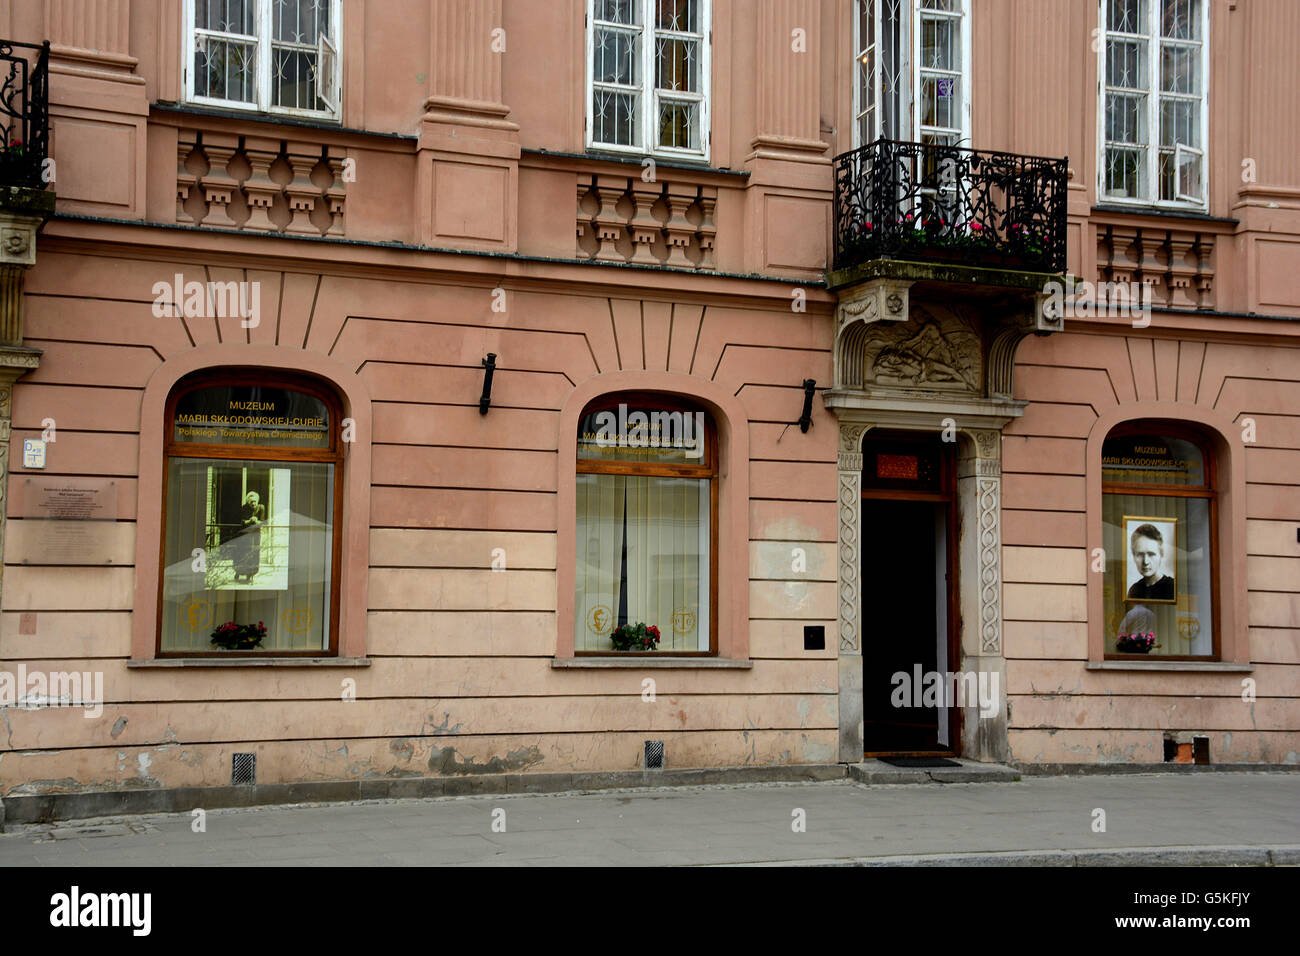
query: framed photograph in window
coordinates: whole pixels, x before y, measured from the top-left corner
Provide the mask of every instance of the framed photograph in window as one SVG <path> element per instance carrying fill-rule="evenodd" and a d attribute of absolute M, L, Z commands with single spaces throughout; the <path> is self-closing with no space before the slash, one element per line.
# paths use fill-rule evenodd
<path fill-rule="evenodd" d="M 1126 575 L 1125 583 L 1126 591 L 1125 603 L 1137 602 L 1175 604 L 1177 599 L 1176 561 L 1177 547 L 1177 518 L 1123 515 L 1124 540 L 1127 544 Z"/>

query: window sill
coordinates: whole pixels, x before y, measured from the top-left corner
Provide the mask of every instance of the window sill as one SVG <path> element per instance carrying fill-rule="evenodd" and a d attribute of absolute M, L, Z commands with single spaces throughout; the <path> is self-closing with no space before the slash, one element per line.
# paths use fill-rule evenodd
<path fill-rule="evenodd" d="M 690 160 L 683 157 L 670 158 L 648 153 L 603 151 L 593 146 L 585 152 L 578 153 L 545 149 L 522 149 L 521 154 L 543 160 L 565 160 L 582 161 L 593 164 L 613 164 L 629 170 L 635 169 L 634 175 L 639 177 L 644 159 L 652 158 L 658 168 L 675 170 L 726 177 L 732 180 L 747 180 L 750 175 L 749 171 L 709 165 L 708 159 Z"/>
<path fill-rule="evenodd" d="M 214 668 L 251 667 L 332 667 L 359 668 L 372 666 L 370 658 L 317 657 L 220 658 L 181 658 L 128 659 L 127 663 L 129 669 Z"/>
<path fill-rule="evenodd" d="M 592 657 L 554 658 L 551 662 L 552 669 L 730 669 L 735 670 L 752 669 L 753 661 L 712 658 L 694 658 L 654 657 L 637 655 L 625 657 Z"/>
<path fill-rule="evenodd" d="M 1144 660 L 1107 660 L 1105 661 L 1089 661 L 1086 665 L 1087 670 L 1194 672 L 1244 673 L 1254 672 L 1254 664 L 1216 661 L 1166 661 Z"/>
<path fill-rule="evenodd" d="M 340 119 L 329 119 L 323 114 L 318 118 L 252 110 L 244 110 L 206 105 L 187 101 L 173 102 L 159 100 L 151 104 L 151 110 L 197 117 L 209 117 L 255 123 L 265 126 L 295 127 L 299 128 L 401 140 L 416 141 L 418 137 L 405 133 L 353 128 L 343 126 Z"/>
<path fill-rule="evenodd" d="M 1183 207 L 1164 205 L 1158 205 L 1153 202 L 1129 201 L 1131 202 L 1105 202 L 1094 205 L 1090 211 L 1095 215 L 1117 214 L 1122 215 L 1145 216 L 1231 225 L 1238 225 L 1238 219 L 1212 216 L 1202 207 L 1189 206 Z"/>

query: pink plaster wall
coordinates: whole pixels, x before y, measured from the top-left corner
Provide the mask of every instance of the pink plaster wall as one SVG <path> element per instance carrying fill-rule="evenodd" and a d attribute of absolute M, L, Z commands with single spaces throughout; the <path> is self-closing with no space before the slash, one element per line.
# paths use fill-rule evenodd
<path fill-rule="evenodd" d="M 710 169 L 657 168 L 664 191 L 714 201 L 713 261 L 679 271 L 624 269 L 640 165 L 583 153 L 583 7 L 580 0 L 541 4 L 504 0 L 350 0 L 345 6 L 342 128 L 181 112 L 181 6 L 140 0 L 84 0 L 105 15 L 75 18 L 62 3 L 0 5 L 0 28 L 11 39 L 56 41 L 50 98 L 60 214 L 45 227 L 26 287 L 26 336 L 43 361 L 13 389 L 13 445 L 58 420 L 46 474 L 119 479 L 113 567 L 29 565 L 10 547 L 0 608 L 0 659 L 12 666 L 102 669 L 108 702 L 99 721 L 69 710 L 7 711 L 0 792 L 228 783 L 231 752 L 255 749 L 266 782 L 409 774 L 635 768 L 645 736 L 667 740 L 669 766 L 830 761 L 837 754 L 836 423 L 818 400 L 807 435 L 795 428 L 805 377 L 830 382 L 833 296 L 821 286 L 830 250 L 831 156 L 851 147 L 850 6 L 845 0 L 715 0 Z M 1031 403 L 1004 439 L 1004 629 L 1014 757 L 1028 761 L 1157 761 L 1164 731 L 1210 732 L 1215 760 L 1295 762 L 1298 732 L 1300 375 L 1294 329 L 1273 319 L 1167 312 L 1145 333 L 1096 321 L 1021 346 L 1015 394 Z M 171 381 L 215 361 L 308 371 L 332 382 L 364 428 L 346 463 L 343 649 L 371 667 L 146 671 L 125 664 L 152 652 L 162 400 Z M 1064 0 L 1050 16 L 1036 0 L 980 0 L 973 18 L 973 146 L 1070 157 L 1070 271 L 1103 279 L 1105 227 L 1206 236 L 1212 277 L 1161 276 L 1160 303 L 1300 316 L 1294 249 L 1300 238 L 1300 93 L 1286 69 L 1300 8 L 1287 0 L 1212 5 L 1211 205 L 1215 223 L 1096 211 L 1095 0 Z M 635 384 L 697 397 L 724 427 L 722 654 L 754 662 L 749 671 L 657 671 L 659 707 L 642 703 L 640 673 L 552 670 L 570 632 L 573 420 L 586 397 Z M 1239 674 L 1150 674 L 1086 671 L 1101 646 L 1084 558 L 1097 532 L 1097 440 L 1108 423 L 1159 411 L 1211 427 L 1226 451 L 1223 608 L 1225 657 L 1254 665 L 1260 701 L 1242 704 Z M 214 231 L 202 200 L 212 144 L 239 144 L 325 159 L 306 174 L 317 191 L 307 228 L 328 241 L 250 230 L 243 191 L 235 188 L 235 233 Z M 188 278 L 261 282 L 264 322 L 246 331 L 235 320 L 155 318 L 150 287 L 179 271 Z M 622 231 L 611 266 L 590 263 L 602 200 Z M 9 537 L 21 539 L 20 464 L 10 455 Z M 477 413 L 485 353 L 499 354 L 491 412 Z M 804 651 L 802 626 L 826 625 L 827 651 Z M 507 31 L 505 56 L 482 49 L 498 24 Z M 1240 442 L 1243 415 L 1260 423 L 1258 443 Z M 790 572 L 790 548 L 807 550 L 808 572 Z M 510 570 L 490 572 L 492 548 L 506 547 Z M 1240 157 L 1257 159 L 1258 181 L 1241 182 Z M 355 180 L 336 179 L 328 162 L 354 162 Z M 792 28 L 808 30 L 807 53 L 790 50 Z M 177 188 L 189 175 L 195 200 L 178 209 Z M 356 679 L 356 703 L 340 701 L 342 678 Z M 278 159 L 270 176 L 281 186 L 293 175 Z M 493 312 L 496 288 L 506 291 L 507 312 Z M 280 194 L 271 219 L 290 215 Z"/>

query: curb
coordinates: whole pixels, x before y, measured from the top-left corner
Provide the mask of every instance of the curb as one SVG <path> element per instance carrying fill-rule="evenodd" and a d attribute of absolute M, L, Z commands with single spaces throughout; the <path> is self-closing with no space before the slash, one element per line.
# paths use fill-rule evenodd
<path fill-rule="evenodd" d="M 908 855 L 727 864 L 723 866 L 796 867 L 891 867 L 906 866 L 929 867 L 1080 867 L 1185 866 L 1247 866 L 1256 867 L 1300 865 L 1300 845 L 1268 847 L 1238 845 L 1205 847 L 1136 847 L 1089 850 L 1011 851 Z"/>
<path fill-rule="evenodd" d="M 1167 773 L 1180 774 L 1212 773 L 1217 772 L 1236 773 L 1255 772 L 1264 773 L 1295 772 L 1300 771 L 1300 764 L 1210 764 L 1202 765 L 1183 763 L 1126 764 L 1114 763 L 1088 764 L 1058 763 L 1030 764 L 1014 762 L 1009 764 L 1022 774 L 1028 776 L 1065 776 Z"/>
<path fill-rule="evenodd" d="M 1294 765 L 1052 765 L 1053 769 L 1015 765 L 988 764 L 960 759 L 961 768 L 897 768 L 872 759 L 856 764 L 820 764 L 667 770 L 554 773 L 518 773 L 439 777 L 382 778 L 320 782 L 10 795 L 0 798 L 0 834 L 6 825 L 39 824 L 124 815 L 187 812 L 195 808 L 218 809 L 485 794 L 528 794 L 740 784 L 850 781 L 862 785 L 997 783 L 1017 782 L 1027 777 L 1152 773 L 1179 767 L 1178 772 L 1268 773 L 1300 770 Z"/>
<path fill-rule="evenodd" d="M 135 814 L 180 813 L 197 808 L 218 809 L 386 799 L 423 798 L 485 794 L 516 794 L 762 783 L 795 783 L 843 781 L 847 770 L 840 763 L 784 766 L 583 773 L 520 773 L 449 777 L 388 778 L 285 784 L 265 784 L 8 796 L 0 800 L 0 833 L 6 818 L 9 825 L 36 824 Z"/>

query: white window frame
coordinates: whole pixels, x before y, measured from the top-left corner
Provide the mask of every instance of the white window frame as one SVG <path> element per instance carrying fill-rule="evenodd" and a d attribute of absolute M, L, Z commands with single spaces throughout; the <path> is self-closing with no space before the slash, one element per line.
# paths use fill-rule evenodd
<path fill-rule="evenodd" d="M 922 0 L 904 0 L 903 5 L 908 8 L 907 35 L 901 38 L 900 46 L 909 60 L 902 74 L 908 86 L 900 97 L 907 119 L 907 128 L 894 137 L 904 141 L 920 142 L 922 130 L 920 97 L 921 14 L 959 20 L 962 95 L 959 110 L 960 127 L 943 129 L 960 134 L 956 145 L 968 149 L 971 145 L 972 115 L 972 70 L 971 0 L 959 0 L 960 11 L 951 14 L 944 11 L 922 9 Z M 852 64 L 852 132 L 854 148 L 864 146 L 858 120 L 868 107 L 863 103 L 858 74 L 860 59 L 865 51 L 861 34 L 859 6 L 870 2 L 873 12 L 875 36 L 875 54 L 871 94 L 875 97 L 873 129 L 870 142 L 882 136 L 883 106 L 881 101 L 882 79 L 882 61 L 880 50 L 884 27 L 883 11 L 885 0 L 855 0 L 852 15 L 853 44 L 854 52 Z"/>
<path fill-rule="evenodd" d="M 318 62 L 326 51 L 332 56 L 333 68 L 328 84 L 317 79 L 318 96 L 328 104 L 331 98 L 325 91 L 333 93 L 331 109 L 317 110 L 272 105 L 272 33 L 271 0 L 254 0 L 254 29 L 257 41 L 255 88 L 257 101 L 253 103 L 216 97 L 196 95 L 194 61 L 196 51 L 195 0 L 184 0 L 184 60 L 182 65 L 185 102 L 253 113 L 268 113 L 316 120 L 341 121 L 343 24 L 342 19 L 342 0 L 328 0 L 332 30 L 329 36 L 321 34 L 318 44 Z M 246 35 L 205 30 L 205 34 L 242 40 Z"/>
<path fill-rule="evenodd" d="M 1160 45 L 1159 0 L 1141 0 L 1147 16 L 1146 34 L 1113 34 L 1108 28 L 1106 16 L 1107 0 L 1098 0 L 1098 23 L 1097 78 L 1098 100 L 1096 131 L 1098 144 L 1096 190 L 1099 204 L 1207 212 L 1209 207 L 1209 148 L 1210 76 L 1209 72 L 1210 26 L 1210 8 L 1213 0 L 1201 0 L 1200 117 L 1200 145 L 1174 143 L 1175 199 L 1159 199 L 1160 109 L 1163 93 L 1160 88 Z M 1112 36 L 1143 36 L 1147 43 L 1147 95 L 1146 196 L 1122 197 L 1108 195 L 1106 189 L 1107 156 L 1106 111 L 1108 93 L 1106 52 L 1108 38 Z M 1178 173 L 1178 156 L 1188 152 L 1201 156 L 1201 182 L 1203 195 L 1198 199 L 1181 195 Z"/>
<path fill-rule="evenodd" d="M 594 139 L 595 120 L 593 107 L 594 73 L 595 0 L 586 0 L 585 39 L 586 55 L 584 92 L 585 96 L 584 142 L 589 150 L 641 156 L 650 155 L 665 158 L 709 162 L 711 149 L 710 101 L 711 92 L 712 0 L 700 0 L 701 78 L 699 94 L 675 93 L 669 98 L 694 101 L 699 104 L 701 149 L 695 150 L 659 145 L 658 103 L 659 94 L 655 84 L 655 33 L 671 35 L 671 31 L 656 30 L 654 23 L 654 0 L 633 0 L 641 9 L 642 17 L 640 47 L 641 84 L 637 93 L 641 110 L 641 143 L 630 145 L 608 143 Z"/>

